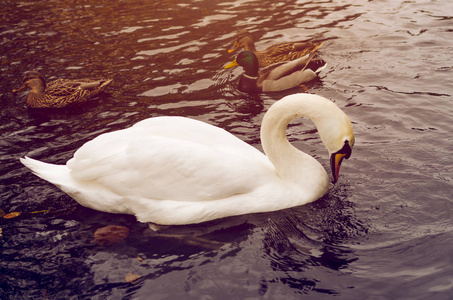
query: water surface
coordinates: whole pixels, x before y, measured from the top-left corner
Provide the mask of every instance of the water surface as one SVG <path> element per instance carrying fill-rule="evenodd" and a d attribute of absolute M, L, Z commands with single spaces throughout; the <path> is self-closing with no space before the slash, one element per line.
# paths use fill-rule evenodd
<path fill-rule="evenodd" d="M 0 220 L 1 235 L 0 292 L 4 299 L 48 298 L 53 299 L 247 299 L 451 299 L 453 292 L 453 227 L 452 130 L 452 48 L 453 8 L 449 1 L 218 1 L 78 1 L 2 1 L 0 30 L 1 59 L 0 162 L 0 207 L 5 213 L 22 212 L 18 218 Z M 248 95 L 237 91 L 236 85 L 241 69 L 223 70 L 221 66 L 235 58 L 226 52 L 240 28 L 253 32 L 259 50 L 278 41 L 313 40 L 325 42 L 320 53 L 328 65 L 317 80 L 307 84 L 308 91 L 331 99 L 351 117 L 356 135 L 356 143 L 352 157 L 343 164 L 340 181 L 321 199 L 311 204 L 278 212 L 235 217 L 171 229 L 178 234 L 195 233 L 227 245 L 216 250 L 178 240 L 154 236 L 132 216 L 114 215 L 83 208 L 58 189 L 33 175 L 17 159 L 25 155 L 52 163 L 65 163 L 81 145 L 100 134 L 127 127 L 144 118 L 165 115 L 179 115 L 198 119 L 223 128 L 260 149 L 259 126 L 263 115 L 270 105 L 286 95 L 305 91 L 301 88 L 272 94 Z M 34 111 L 24 107 L 25 93 L 12 94 L 11 89 L 19 87 L 23 71 L 38 70 L 49 80 L 60 78 L 111 77 L 115 81 L 106 92 L 89 104 L 71 109 Z M 328 168 L 327 154 L 310 122 L 301 119 L 289 128 L 288 135 L 296 147 L 315 156 Z M 126 226 L 132 231 L 126 241 L 109 247 L 92 244 L 94 230 L 109 224 Z M 141 276 L 131 284 L 124 279 L 128 273 Z"/>

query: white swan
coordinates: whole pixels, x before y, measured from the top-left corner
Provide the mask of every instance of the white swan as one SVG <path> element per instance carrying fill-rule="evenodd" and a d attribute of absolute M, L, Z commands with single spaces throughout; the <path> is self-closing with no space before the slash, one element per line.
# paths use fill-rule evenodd
<path fill-rule="evenodd" d="M 84 206 L 104 212 L 134 214 L 139 221 L 165 225 L 177 225 L 197 223 L 229 216 L 278 210 L 305 204 L 316 200 L 328 192 L 329 180 L 326 171 L 313 157 L 300 151 L 290 144 L 286 137 L 286 128 L 291 119 L 302 116 L 310 118 L 316 126 L 323 142 L 330 153 L 334 184 L 338 177 L 340 165 L 343 158 L 349 158 L 354 142 L 354 135 L 350 120 L 334 103 L 322 97 L 308 94 L 296 94 L 288 96 L 273 104 L 263 118 L 261 129 L 261 142 L 266 155 L 224 130 L 193 119 L 178 117 L 159 117 L 146 119 L 129 128 L 101 135 L 83 145 L 65 165 L 56 165 L 45 163 L 25 157 L 20 160 L 38 176 L 54 184 Z"/>

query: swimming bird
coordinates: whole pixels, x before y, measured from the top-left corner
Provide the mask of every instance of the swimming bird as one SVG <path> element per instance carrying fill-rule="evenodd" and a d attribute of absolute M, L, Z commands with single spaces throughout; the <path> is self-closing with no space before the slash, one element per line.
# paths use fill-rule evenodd
<path fill-rule="evenodd" d="M 80 79 L 76 80 L 66 79 L 58 79 L 47 84 L 46 83 L 44 78 L 38 71 L 29 71 L 24 74 L 22 82 L 22 86 L 18 89 L 13 90 L 14 93 L 22 90 L 28 87 L 32 90 L 27 94 L 26 103 L 27 107 L 32 108 L 60 108 L 87 101 L 89 99 L 94 97 L 108 85 L 112 82 L 112 79 Z"/>
<path fill-rule="evenodd" d="M 308 54 L 316 52 L 322 45 L 322 42 L 315 43 L 307 41 L 307 42 L 300 41 L 294 42 L 284 42 L 275 44 L 270 46 L 264 50 L 260 51 L 256 50 L 254 40 L 250 32 L 244 29 L 238 32 L 235 39 L 233 47 L 227 51 L 230 53 L 242 47 L 244 50 L 253 52 L 257 56 L 259 67 L 265 67 L 272 64 L 284 61 L 290 61 L 304 56 Z"/>
<path fill-rule="evenodd" d="M 286 129 L 290 120 L 299 117 L 307 117 L 313 121 L 330 156 L 333 184 L 338 180 L 340 166 L 344 158 L 349 158 L 354 144 L 353 128 L 347 115 L 331 101 L 320 96 L 309 94 L 296 94 L 287 96 L 273 104 L 264 115 L 261 127 L 261 141 L 265 154 L 222 129 L 197 120 L 183 117 L 156 117 L 143 120 L 129 128 L 100 135 L 82 146 L 65 165 L 55 165 L 28 158 L 21 158 L 21 162 L 38 176 L 54 184 L 82 205 L 100 211 L 135 215 L 139 221 L 165 225 L 179 225 L 197 223 L 230 216 L 279 210 L 301 205 L 317 200 L 327 192 L 329 187 L 329 176 L 321 164 L 313 157 L 295 148 L 286 138 Z"/>
<path fill-rule="evenodd" d="M 239 90 L 249 93 L 256 93 L 281 91 L 299 86 L 303 83 L 310 81 L 316 78 L 318 73 L 326 66 L 325 62 L 318 58 L 314 58 L 314 53 L 308 54 L 303 57 L 297 59 L 289 62 L 283 62 L 275 64 L 259 70 L 257 57 L 250 51 L 243 51 L 238 55 L 234 61 L 223 67 L 230 68 L 237 66 L 241 66 L 245 72 L 241 77 L 239 81 Z"/>

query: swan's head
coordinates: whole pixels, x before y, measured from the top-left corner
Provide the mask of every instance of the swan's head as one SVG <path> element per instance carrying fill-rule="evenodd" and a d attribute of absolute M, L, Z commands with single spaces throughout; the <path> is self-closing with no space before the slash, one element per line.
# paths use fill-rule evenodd
<path fill-rule="evenodd" d="M 316 120 L 318 131 L 323 142 L 329 152 L 330 160 L 330 165 L 332 173 L 332 181 L 334 184 L 338 181 L 341 163 L 344 159 L 348 159 L 351 155 L 355 140 L 354 134 L 351 122 L 348 116 L 332 102 L 325 100 L 332 104 L 325 107 L 325 111 L 329 112 L 329 116 L 327 116 L 320 122 Z"/>

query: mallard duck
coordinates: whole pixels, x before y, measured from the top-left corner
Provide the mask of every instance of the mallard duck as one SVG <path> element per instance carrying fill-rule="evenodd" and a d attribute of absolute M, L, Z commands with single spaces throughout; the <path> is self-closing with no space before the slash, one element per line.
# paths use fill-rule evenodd
<path fill-rule="evenodd" d="M 135 215 L 139 221 L 165 225 L 179 225 L 197 223 L 225 217 L 253 213 L 274 211 L 305 204 L 316 200 L 325 194 L 329 187 L 329 177 L 322 165 L 313 157 L 295 148 L 286 137 L 287 124 L 295 117 L 309 117 L 316 126 L 322 141 L 329 152 L 334 184 L 338 180 L 340 166 L 344 158 L 349 158 L 354 144 L 354 135 L 351 123 L 346 114 L 331 101 L 317 95 L 302 93 L 287 96 L 273 104 L 265 114 L 261 126 L 261 140 L 265 155 L 257 149 L 222 129 L 197 120 L 183 117 L 154 117 L 139 122 L 130 128 L 103 134 L 84 144 L 65 165 L 56 165 L 42 162 L 26 157 L 20 161 L 38 176 L 54 184 L 84 206 L 105 212 Z"/>
<path fill-rule="evenodd" d="M 242 51 L 234 61 L 223 67 L 230 68 L 237 66 L 242 66 L 245 72 L 241 77 L 239 81 L 239 90 L 249 93 L 272 92 L 281 91 L 299 86 L 303 83 L 313 80 L 317 75 L 326 65 L 324 61 L 318 58 L 314 59 L 314 52 L 305 56 L 289 62 L 283 62 L 275 64 L 259 70 L 257 58 L 252 51 Z"/>
<path fill-rule="evenodd" d="M 322 46 L 322 42 L 317 43 L 297 41 L 298 42 L 288 42 L 278 43 L 270 46 L 264 50 L 260 51 L 256 50 L 253 37 L 248 30 L 241 30 L 237 33 L 233 48 L 228 50 L 228 54 L 239 48 L 243 48 L 244 50 L 253 52 L 257 56 L 258 62 L 260 67 L 265 67 L 278 62 L 287 61 L 291 61 L 317 51 Z"/>
<path fill-rule="evenodd" d="M 66 79 L 59 79 L 46 84 L 44 77 L 38 71 L 29 71 L 24 74 L 22 82 L 22 86 L 18 89 L 13 90 L 14 93 L 22 90 L 26 88 L 31 88 L 31 90 L 28 94 L 26 100 L 26 105 L 30 108 L 60 108 L 86 101 L 91 98 L 94 97 L 110 83 L 112 82 L 112 79 L 80 79 L 76 80 Z"/>

